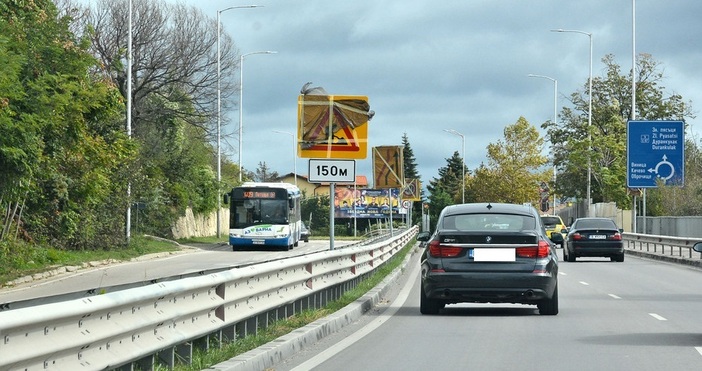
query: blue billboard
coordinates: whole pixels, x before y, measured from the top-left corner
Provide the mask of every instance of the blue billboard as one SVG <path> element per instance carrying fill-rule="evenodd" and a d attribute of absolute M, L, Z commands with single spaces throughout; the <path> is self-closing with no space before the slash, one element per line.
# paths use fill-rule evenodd
<path fill-rule="evenodd" d="M 684 123 L 680 121 L 655 121 L 631 120 L 627 123 L 627 186 L 631 188 L 656 188 L 659 180 L 664 184 L 682 186 L 684 182 Z"/>

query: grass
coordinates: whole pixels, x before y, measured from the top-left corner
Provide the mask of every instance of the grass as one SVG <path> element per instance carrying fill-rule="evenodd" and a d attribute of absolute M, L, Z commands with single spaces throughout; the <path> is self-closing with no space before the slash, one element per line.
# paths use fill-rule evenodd
<path fill-rule="evenodd" d="M 61 250 L 55 248 L 24 243 L 0 244 L 0 288 L 6 283 L 21 277 L 43 272 L 62 266 L 79 266 L 84 263 L 111 259 L 122 261 L 127 261 L 133 258 L 149 254 L 179 250 L 179 246 L 171 242 L 142 236 L 133 236 L 129 245 L 125 248 L 97 250 Z M 208 243 L 220 241 L 215 237 L 210 238 L 181 240 L 180 243 L 190 243 L 195 242 Z"/>
<path fill-rule="evenodd" d="M 410 253 L 415 241 L 413 239 L 409 244 L 367 279 L 362 282 L 355 288 L 347 292 L 339 299 L 330 303 L 323 308 L 301 312 L 286 319 L 275 322 L 265 329 L 261 329 L 254 335 L 223 344 L 216 344 L 208 350 L 198 350 L 193 353 L 192 363 L 188 365 L 176 365 L 172 370 L 177 371 L 193 371 L 205 369 L 266 344 L 297 329 L 305 326 L 317 320 L 325 317 L 343 308 L 358 299 L 381 282 L 396 269 L 400 267 L 406 256 Z M 166 370 L 165 366 L 158 366 L 155 370 Z"/>

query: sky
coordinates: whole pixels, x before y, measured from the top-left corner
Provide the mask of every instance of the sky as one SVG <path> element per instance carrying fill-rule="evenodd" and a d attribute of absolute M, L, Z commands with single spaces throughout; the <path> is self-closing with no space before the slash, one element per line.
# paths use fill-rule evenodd
<path fill-rule="evenodd" d="M 486 161 L 487 145 L 503 139 L 503 130 L 523 116 L 543 134 L 540 124 L 554 117 L 554 82 L 545 78 L 529 78 L 529 74 L 547 76 L 558 81 L 557 107 L 570 106 L 569 95 L 586 87 L 590 62 L 589 36 L 575 32 L 551 32 L 556 29 L 575 30 L 593 34 L 592 73 L 594 78 L 604 76 L 603 56 L 612 54 L 624 73 L 632 68 L 632 0 L 469 0 L 426 1 L 374 0 L 335 1 L 323 0 L 179 0 L 216 19 L 217 11 L 230 7 L 254 4 L 262 7 L 247 9 L 233 9 L 221 13 L 222 31 L 232 37 L 241 54 L 267 50 L 278 53 L 245 56 L 243 76 L 243 142 L 242 161 L 245 169 L 254 170 L 261 161 L 282 175 L 293 171 L 293 136 L 275 132 L 296 133 L 298 95 L 305 82 L 322 87 L 331 95 L 366 95 L 375 114 L 369 124 L 368 147 L 401 145 L 403 133 L 407 135 L 424 186 L 438 175 L 438 171 L 456 151 L 462 156 L 462 138 L 444 131 L 449 128 L 465 135 L 465 164 L 470 171 Z M 663 67 L 665 94 L 680 94 L 696 113 L 702 109 L 702 2 L 698 0 L 640 0 L 635 3 L 636 53 L 648 53 Z M 223 131 L 232 134 L 225 156 L 238 163 L 238 108 L 232 108 Z M 366 159 L 356 161 L 356 175 L 366 175 L 372 184 L 371 150 Z M 702 117 L 686 121 L 698 143 L 702 126 Z M 308 175 L 308 158 L 296 158 L 298 174 Z"/>

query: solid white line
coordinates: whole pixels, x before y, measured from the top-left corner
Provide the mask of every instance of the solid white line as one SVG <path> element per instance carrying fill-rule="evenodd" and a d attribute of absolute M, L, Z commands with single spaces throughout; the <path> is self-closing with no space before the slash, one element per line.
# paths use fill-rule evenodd
<path fill-rule="evenodd" d="M 702 347 L 695 347 L 695 348 L 700 354 L 701 356 L 702 354 Z"/>
<path fill-rule="evenodd" d="M 615 299 L 620 299 L 622 298 L 614 294 L 608 294 L 609 296 Z"/>
<path fill-rule="evenodd" d="M 649 313 L 649 315 L 661 321 L 667 321 L 667 319 L 655 313 Z"/>
<path fill-rule="evenodd" d="M 372 322 L 358 330 L 354 333 L 310 359 L 294 368 L 290 371 L 297 371 L 310 370 L 318 366 L 346 348 L 359 340 L 379 327 L 387 321 L 401 308 L 403 303 L 407 300 L 409 293 L 412 288 L 415 277 L 417 278 L 420 265 L 412 262 L 409 263 L 414 267 L 409 273 L 409 283 L 403 287 L 396 298 L 389 307 Z"/>
<path fill-rule="evenodd" d="M 590 285 L 586 282 L 582 281 L 578 282 L 583 285 L 589 286 Z"/>

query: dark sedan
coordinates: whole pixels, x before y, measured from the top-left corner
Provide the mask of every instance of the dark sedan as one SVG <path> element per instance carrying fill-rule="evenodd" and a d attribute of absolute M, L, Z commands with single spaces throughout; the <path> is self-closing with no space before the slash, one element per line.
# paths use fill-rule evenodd
<path fill-rule="evenodd" d="M 571 226 L 567 236 L 564 251 L 564 261 L 573 262 L 579 257 L 609 257 L 611 261 L 624 262 L 624 251 L 621 232 L 613 220 L 606 218 L 593 218 L 589 217 L 576 219 Z"/>
<path fill-rule="evenodd" d="M 437 221 L 436 231 L 431 235 L 427 232 L 419 233 L 418 241 L 427 241 L 422 257 L 420 307 L 421 314 L 436 314 L 448 304 L 472 302 L 479 303 L 516 303 L 537 305 L 540 314 L 555 316 L 558 312 L 558 287 L 557 283 L 558 267 L 555 245 L 564 239 L 557 233 L 553 235 L 554 242 L 548 238 L 538 212 L 530 205 L 487 203 L 453 205 L 444 208 Z"/>
<path fill-rule="evenodd" d="M 309 242 L 309 238 L 311 234 L 311 233 L 307 227 L 306 226 L 304 222 L 301 222 L 301 232 L 300 239 L 304 241 L 305 242 Z"/>

